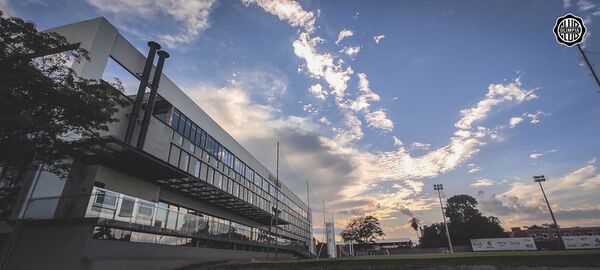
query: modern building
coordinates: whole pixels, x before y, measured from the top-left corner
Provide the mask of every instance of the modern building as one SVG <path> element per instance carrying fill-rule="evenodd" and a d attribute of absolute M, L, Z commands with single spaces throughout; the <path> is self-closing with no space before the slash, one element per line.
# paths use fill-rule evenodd
<path fill-rule="evenodd" d="M 68 179 L 62 179 L 42 169 L 32 172 L 20 194 L 17 206 L 12 210 L 8 227 L 20 218 L 23 222 L 10 257 L 9 269 L 171 269 L 196 262 L 224 260 L 302 258 L 310 256 L 311 228 L 310 212 L 306 204 L 277 178 L 277 174 L 270 171 L 221 127 L 157 67 L 151 66 L 150 79 L 157 75 L 160 80 L 155 97 L 147 87 L 136 112 L 136 96 L 121 95 L 127 105 L 114 116 L 120 120 L 109 125 L 109 130 L 101 133 L 104 142 L 72 157 Z M 143 81 L 146 56 L 125 39 L 113 25 L 102 17 L 48 30 L 65 36 L 70 43 L 89 51 L 90 61 L 75 62 L 72 67 L 82 78 L 101 79 L 108 62 L 113 61 L 137 79 Z M 264 150 L 275 152 L 275 146 Z"/>

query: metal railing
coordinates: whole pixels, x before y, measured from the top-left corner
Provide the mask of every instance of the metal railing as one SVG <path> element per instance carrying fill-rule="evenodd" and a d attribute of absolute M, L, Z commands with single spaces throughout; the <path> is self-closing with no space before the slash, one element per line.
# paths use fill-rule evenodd
<path fill-rule="evenodd" d="M 303 243 L 289 240 L 278 237 L 275 244 L 275 236 L 258 229 L 248 229 L 210 219 L 204 216 L 186 213 L 163 207 L 156 203 L 94 186 L 91 196 L 65 197 L 47 197 L 31 199 L 25 215 L 25 219 L 57 219 L 83 216 L 87 218 L 98 218 L 98 225 L 132 228 L 141 231 L 166 235 L 172 235 L 221 241 L 254 244 L 267 247 L 276 245 L 285 248 L 304 252 L 308 249 Z"/>

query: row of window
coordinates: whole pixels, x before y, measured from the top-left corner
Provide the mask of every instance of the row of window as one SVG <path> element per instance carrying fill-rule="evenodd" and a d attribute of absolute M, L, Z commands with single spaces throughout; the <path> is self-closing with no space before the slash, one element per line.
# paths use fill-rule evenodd
<path fill-rule="evenodd" d="M 195 150 L 189 153 L 178 145 L 172 144 L 169 155 L 169 163 L 193 175 L 197 178 L 262 209 L 267 212 L 272 212 L 272 208 L 275 204 L 275 198 L 264 192 L 262 192 L 250 182 L 236 174 L 231 172 L 227 174 L 223 173 L 221 169 L 224 166 L 219 166 L 214 157 L 203 151 L 198 148 L 188 147 L 188 151 Z M 289 208 L 287 211 L 282 211 L 280 217 L 290 222 L 293 226 L 282 226 L 282 229 L 299 236 L 305 239 L 309 237 L 309 227 L 308 223 L 297 217 L 290 214 Z M 286 208 L 280 204 L 280 208 Z M 232 179 L 229 175 L 234 176 Z"/>
<path fill-rule="evenodd" d="M 237 180 L 241 180 L 252 192 L 265 193 L 271 196 L 278 195 L 280 203 L 279 206 L 282 213 L 282 218 L 308 231 L 308 225 L 307 212 L 281 192 L 275 192 L 275 186 L 258 174 L 223 147 L 215 140 L 203 130 L 177 110 L 173 108 L 173 114 L 169 123 L 180 136 L 176 142 L 182 147 L 184 143 L 184 138 L 190 141 L 186 148 L 190 153 L 194 153 L 197 146 L 206 150 L 214 158 L 207 158 L 206 162 L 208 162 L 215 167 L 218 167 L 220 162 L 227 166 L 224 170 L 227 175 Z M 189 167 L 189 158 L 184 156 L 182 166 L 184 170 Z M 260 207 L 268 211 L 272 211 L 263 203 L 259 199 Z M 255 202 L 255 197 L 249 197 L 245 200 Z M 262 197 L 270 197 L 265 194 Z M 273 206 L 274 201 L 270 200 Z"/>
<path fill-rule="evenodd" d="M 112 220 L 130 224 L 144 225 L 160 231 L 175 232 L 179 234 L 203 236 L 222 241 L 252 242 L 267 243 L 273 243 L 277 240 L 277 244 L 284 245 L 306 246 L 306 241 L 289 238 L 282 236 L 277 237 L 265 230 L 255 228 L 227 220 L 203 214 L 198 211 L 162 201 L 155 203 L 108 190 L 95 186 L 92 192 L 85 215 L 86 217 Z"/>
<path fill-rule="evenodd" d="M 248 166 L 220 144 L 211 136 L 179 111 L 177 109 L 173 109 L 173 111 L 170 123 L 171 127 L 184 137 L 197 146 L 204 149 L 219 160 L 252 183 L 261 188 L 270 194 L 275 196 L 275 186 L 267 180 L 254 171 Z M 280 200 L 286 205 L 292 205 L 292 209 L 300 214 L 301 217 L 307 218 L 307 214 L 306 211 L 291 200 L 284 194 L 280 193 Z"/>

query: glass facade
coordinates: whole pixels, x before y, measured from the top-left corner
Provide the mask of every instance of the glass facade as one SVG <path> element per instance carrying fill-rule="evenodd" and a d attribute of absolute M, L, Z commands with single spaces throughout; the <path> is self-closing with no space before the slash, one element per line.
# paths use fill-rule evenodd
<path fill-rule="evenodd" d="M 193 239 L 200 239 L 224 242 L 233 242 L 264 247 L 276 242 L 279 246 L 304 251 L 306 251 L 306 242 L 284 237 L 275 237 L 267 231 L 202 213 L 198 211 L 167 202 L 155 203 L 97 187 L 94 188 L 85 213 L 85 217 L 100 218 L 111 222 L 102 222 L 98 224 L 110 224 L 114 226 L 124 226 L 129 229 L 134 228 L 144 229 L 144 232 L 134 233 L 139 236 L 135 242 L 144 242 L 162 244 L 174 243 L 178 245 L 189 243 Z M 98 226 L 94 235 L 95 239 L 128 240 L 135 235 L 130 232 L 127 236 L 115 228 L 111 228 L 107 226 Z M 179 237 L 169 237 L 165 235 L 175 235 Z M 156 235 L 165 237 L 154 237 Z M 118 232 L 122 234 L 113 233 Z"/>
<path fill-rule="evenodd" d="M 279 229 L 294 235 L 306 242 L 310 237 L 309 232 L 308 213 L 282 192 L 277 192 L 275 184 L 266 177 L 260 175 L 242 161 L 196 124 L 178 110 L 173 108 L 171 116 L 167 124 L 173 129 L 172 138 L 168 162 L 182 170 L 186 171 L 191 175 L 243 200 L 267 212 L 274 214 L 276 205 L 280 213 L 279 217 L 290 224 L 279 225 Z"/>

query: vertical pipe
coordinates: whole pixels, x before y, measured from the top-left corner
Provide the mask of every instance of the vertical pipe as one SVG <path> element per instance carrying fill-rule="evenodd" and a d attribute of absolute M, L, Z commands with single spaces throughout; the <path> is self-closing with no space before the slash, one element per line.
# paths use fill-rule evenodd
<path fill-rule="evenodd" d="M 141 106 L 143 99 L 146 87 L 147 87 L 151 69 L 153 64 L 156 51 L 160 49 L 160 45 L 153 41 L 148 42 L 149 50 L 145 65 L 142 74 L 137 94 L 135 99 L 134 106 L 129 116 L 128 126 L 126 131 L 125 140 L 126 143 L 130 144 L 132 139 L 135 126 Z"/>
<path fill-rule="evenodd" d="M 157 54 L 159 58 L 155 72 L 152 80 L 151 89 L 149 97 L 143 119 L 142 124 L 137 143 L 137 148 L 141 150 L 143 148 L 151 116 L 152 116 L 155 100 L 156 100 L 157 92 L 161 77 L 165 59 L 169 57 L 168 53 L 164 51 L 158 51 Z"/>
<path fill-rule="evenodd" d="M 279 146 L 279 140 L 277 143 L 276 164 L 276 205 L 275 210 L 276 208 L 275 215 L 276 236 L 275 255 L 275 260 L 277 260 L 278 256 L 278 230 L 279 210 L 278 208 L 279 204 L 279 153 L 280 149 Z"/>

